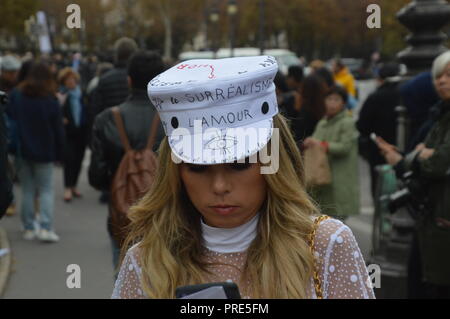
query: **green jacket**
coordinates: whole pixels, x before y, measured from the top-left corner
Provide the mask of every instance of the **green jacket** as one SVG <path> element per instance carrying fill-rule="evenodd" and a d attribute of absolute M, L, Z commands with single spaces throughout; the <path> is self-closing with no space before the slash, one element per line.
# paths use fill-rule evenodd
<path fill-rule="evenodd" d="M 450 168 L 450 104 L 446 105 L 442 102 L 440 115 L 427 136 L 425 143 L 428 148 L 435 149 L 435 152 L 428 160 L 420 161 L 418 166 L 421 176 L 428 178 L 429 184 L 429 195 L 432 206 L 430 214 L 423 217 L 417 224 L 424 279 L 428 282 L 441 285 L 450 285 L 450 229 L 446 229 L 438 226 L 436 222 L 436 218 L 440 217 L 450 221 L 450 177 L 446 175 Z"/>
<path fill-rule="evenodd" d="M 319 204 L 323 213 L 332 216 L 346 216 L 359 214 L 360 207 L 357 140 L 358 134 L 352 117 L 345 110 L 328 120 L 327 118 L 322 119 L 318 124 L 312 138 L 328 142 L 328 156 L 332 177 L 332 181 L 331 185 L 317 187 L 311 190 L 311 195 Z"/>

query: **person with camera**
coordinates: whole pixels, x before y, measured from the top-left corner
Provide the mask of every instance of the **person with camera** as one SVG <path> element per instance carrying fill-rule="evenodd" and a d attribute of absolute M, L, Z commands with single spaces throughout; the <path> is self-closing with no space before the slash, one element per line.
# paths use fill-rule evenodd
<path fill-rule="evenodd" d="M 450 245 L 450 50 L 437 57 L 433 64 L 432 71 L 434 85 L 441 100 L 438 105 L 439 111 L 436 115 L 434 124 L 423 143 L 417 145 L 414 151 L 404 157 L 395 147 L 380 138 L 376 140 L 382 154 L 388 163 L 393 166 L 398 177 L 402 178 L 405 172 L 411 171 L 426 193 L 419 195 L 425 204 L 425 213 L 417 215 L 417 223 L 416 228 L 417 243 L 413 242 L 409 273 L 420 277 L 418 286 L 410 287 L 410 297 L 445 298 L 450 298 L 450 256 L 448 252 Z"/>

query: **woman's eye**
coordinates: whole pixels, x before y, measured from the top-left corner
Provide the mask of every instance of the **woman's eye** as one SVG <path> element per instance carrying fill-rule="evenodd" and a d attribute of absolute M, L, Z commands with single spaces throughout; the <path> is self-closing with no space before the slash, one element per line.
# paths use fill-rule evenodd
<path fill-rule="evenodd" d="M 233 163 L 229 165 L 231 166 L 231 168 L 235 170 L 240 171 L 245 170 L 250 168 L 252 164 L 250 163 Z"/>
<path fill-rule="evenodd" d="M 203 165 L 188 165 L 188 167 L 189 171 L 194 172 L 204 172 L 207 168 L 207 166 Z"/>

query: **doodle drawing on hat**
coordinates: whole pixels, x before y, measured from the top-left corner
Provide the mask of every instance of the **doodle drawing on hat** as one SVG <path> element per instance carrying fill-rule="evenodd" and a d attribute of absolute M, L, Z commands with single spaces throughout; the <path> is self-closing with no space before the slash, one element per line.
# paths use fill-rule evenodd
<path fill-rule="evenodd" d="M 178 70 L 189 70 L 199 68 L 209 68 L 210 70 L 210 74 L 208 78 L 212 79 L 215 78 L 214 72 L 215 70 L 213 65 L 208 64 L 204 65 L 188 64 L 182 64 L 177 67 Z"/>

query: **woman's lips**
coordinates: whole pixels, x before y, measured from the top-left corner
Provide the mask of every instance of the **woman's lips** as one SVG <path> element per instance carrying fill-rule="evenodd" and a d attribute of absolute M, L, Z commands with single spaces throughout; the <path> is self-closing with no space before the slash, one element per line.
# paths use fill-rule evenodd
<path fill-rule="evenodd" d="M 211 207 L 217 214 L 222 215 L 227 215 L 232 213 L 239 207 L 237 206 L 213 206 Z"/>

